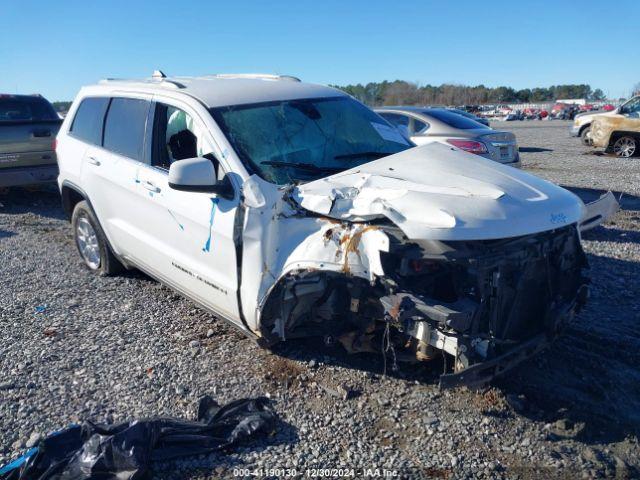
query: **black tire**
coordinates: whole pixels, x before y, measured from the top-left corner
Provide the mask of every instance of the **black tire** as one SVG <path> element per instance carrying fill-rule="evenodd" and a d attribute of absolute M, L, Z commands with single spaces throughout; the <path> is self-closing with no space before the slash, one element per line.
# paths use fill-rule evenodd
<path fill-rule="evenodd" d="M 591 128 L 592 127 L 588 126 L 581 131 L 580 136 L 582 144 L 586 146 L 592 146 L 592 144 L 591 140 L 589 136 L 590 134 Z"/>
<path fill-rule="evenodd" d="M 100 275 L 107 276 L 114 275 L 124 270 L 123 266 L 113 253 L 110 248 L 105 235 L 94 213 L 86 201 L 81 201 L 75 205 L 73 212 L 71 221 L 75 244 L 86 267 Z M 87 231 L 91 232 L 91 242 L 87 242 Z M 83 253 L 83 244 L 86 250 Z M 89 243 L 91 244 L 88 249 L 86 248 Z"/>

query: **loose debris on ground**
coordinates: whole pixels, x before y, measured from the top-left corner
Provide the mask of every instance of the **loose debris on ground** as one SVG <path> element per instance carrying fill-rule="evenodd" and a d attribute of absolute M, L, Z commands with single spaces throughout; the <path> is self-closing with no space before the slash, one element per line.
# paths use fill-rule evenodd
<path fill-rule="evenodd" d="M 53 480 L 62 478 L 77 480 L 94 480 L 100 478 L 114 478 L 130 480 L 141 480 L 149 477 L 152 462 L 179 459 L 196 455 L 228 450 L 240 442 L 247 443 L 258 434 L 272 432 L 277 418 L 268 406 L 268 400 L 263 397 L 254 399 L 240 399 L 221 407 L 211 397 L 205 396 L 199 402 L 197 420 L 191 421 L 162 417 L 136 420 L 113 425 L 97 424 L 87 421 L 80 425 L 73 425 L 42 439 L 38 433 L 28 439 L 31 449 L 22 457 L 0 470 L 0 478 L 4 480 Z"/>

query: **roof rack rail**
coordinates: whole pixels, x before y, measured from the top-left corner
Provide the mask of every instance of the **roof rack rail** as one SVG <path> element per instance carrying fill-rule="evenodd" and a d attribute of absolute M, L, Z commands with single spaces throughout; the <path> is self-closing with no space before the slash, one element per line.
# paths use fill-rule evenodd
<path fill-rule="evenodd" d="M 186 88 L 184 84 L 174 80 L 162 76 L 156 75 L 156 72 L 154 72 L 154 76 L 148 79 L 127 79 L 111 78 L 103 79 L 99 81 L 100 84 L 117 83 L 122 83 L 142 85 L 147 86 L 151 84 L 156 85 L 160 85 L 175 89 L 181 89 Z M 162 72 L 160 72 L 163 76 Z"/>
<path fill-rule="evenodd" d="M 297 77 L 289 75 L 266 74 L 256 73 L 241 73 L 239 74 L 216 74 L 210 75 L 211 77 L 227 79 L 241 78 L 252 79 L 278 80 L 300 82 L 302 81 Z"/>

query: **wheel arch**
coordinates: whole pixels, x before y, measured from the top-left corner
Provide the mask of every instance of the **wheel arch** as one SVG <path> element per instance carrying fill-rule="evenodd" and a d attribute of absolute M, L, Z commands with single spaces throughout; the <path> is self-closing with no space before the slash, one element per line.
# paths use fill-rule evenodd
<path fill-rule="evenodd" d="M 623 136 L 630 136 L 636 139 L 636 140 L 640 140 L 640 132 L 636 131 L 616 130 L 615 130 L 611 132 L 610 137 L 610 143 L 614 141 Z"/>
<path fill-rule="evenodd" d="M 87 202 L 92 209 L 91 204 L 85 192 L 78 186 L 68 181 L 64 181 L 61 188 L 61 196 L 63 209 L 68 220 L 71 221 L 73 211 L 76 205 L 83 200 Z"/>
<path fill-rule="evenodd" d="M 590 122 L 581 126 L 579 132 L 579 136 L 581 136 L 583 132 L 587 129 L 591 127 L 591 122 Z"/>
<path fill-rule="evenodd" d="M 61 189 L 62 207 L 69 221 L 71 221 L 72 215 L 76 205 L 82 201 L 86 202 L 93 213 L 99 224 L 100 220 L 98 217 L 89 197 L 84 190 L 72 182 L 65 180 L 62 184 Z M 108 234 L 101 225 L 108 246 L 120 263 L 128 269 L 132 268 L 132 265 L 125 260 L 123 258 L 118 250 L 114 249 L 113 244 Z"/>
<path fill-rule="evenodd" d="M 294 334 L 288 329 L 289 325 L 283 324 L 282 331 L 274 327 L 280 313 L 289 312 L 280 319 L 286 323 L 292 318 L 298 303 L 303 304 L 309 303 L 309 309 L 303 307 L 302 312 L 323 305 L 329 305 L 329 297 L 324 296 L 335 290 L 341 296 L 350 299 L 357 298 L 363 301 L 376 296 L 370 294 L 377 289 L 366 278 L 339 270 L 325 269 L 291 269 L 277 278 L 262 298 L 259 309 L 259 320 L 256 325 L 264 345 L 272 345 L 286 338 L 313 335 L 311 331 L 315 330 L 315 336 L 326 327 L 330 329 L 321 333 L 339 333 L 335 324 L 329 325 L 317 325 L 304 335 Z M 338 310 L 327 307 L 324 312 L 340 313 L 341 318 L 340 327 L 347 327 L 350 322 L 348 317 L 357 315 L 355 310 L 350 309 L 348 303 Z M 296 287 L 302 287 L 302 292 L 295 293 Z M 305 286 L 310 287 L 308 292 L 304 292 Z M 323 288 L 313 288 L 314 284 Z M 315 300 L 322 300 L 316 305 Z M 292 307 L 286 304 L 293 302 Z"/>

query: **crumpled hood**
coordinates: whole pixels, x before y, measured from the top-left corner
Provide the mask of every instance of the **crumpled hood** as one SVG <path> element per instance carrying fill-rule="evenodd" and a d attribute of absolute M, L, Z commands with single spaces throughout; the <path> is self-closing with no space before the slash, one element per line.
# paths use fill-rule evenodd
<path fill-rule="evenodd" d="M 439 143 L 434 143 L 410 149 L 313 182 L 297 186 L 292 193 L 294 199 L 304 208 L 315 213 L 341 220 L 362 221 L 386 218 L 398 226 L 411 239 L 458 240 L 479 240 L 514 237 L 553 229 L 578 222 L 584 212 L 584 205 L 575 195 L 564 189 L 527 173 Z"/>

